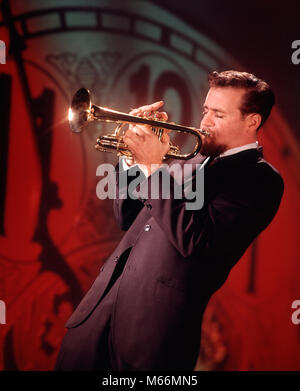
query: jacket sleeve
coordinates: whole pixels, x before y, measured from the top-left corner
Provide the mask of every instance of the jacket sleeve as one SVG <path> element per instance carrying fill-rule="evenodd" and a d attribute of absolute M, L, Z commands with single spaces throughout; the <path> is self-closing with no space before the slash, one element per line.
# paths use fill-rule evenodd
<path fill-rule="evenodd" d="M 144 206 L 143 202 L 141 202 L 138 198 L 133 196 L 131 189 L 135 189 L 140 182 L 147 180 L 142 170 L 137 166 L 132 167 L 127 170 L 122 170 L 119 163 L 115 166 L 116 182 L 116 195 L 113 203 L 113 207 L 116 220 L 118 224 L 122 230 L 128 230 L 131 225 L 141 210 Z"/>
<path fill-rule="evenodd" d="M 267 167 L 259 167 L 255 175 L 255 180 L 245 177 L 243 182 L 236 183 L 226 190 L 226 187 L 210 200 L 205 200 L 202 208 L 198 210 L 186 210 L 186 199 L 175 199 L 173 190 L 177 186 L 173 179 L 170 175 L 170 199 L 159 198 L 155 199 L 148 198 L 148 193 L 151 194 L 151 185 L 159 181 L 151 181 L 151 177 L 159 174 L 159 170 L 153 173 L 140 187 L 140 199 L 144 201 L 150 212 L 175 248 L 186 258 L 200 250 L 202 254 L 214 256 L 219 254 L 226 255 L 237 241 L 247 247 L 251 242 L 271 221 L 278 209 L 283 192 L 283 182 L 281 176 L 274 172 L 270 172 Z"/>

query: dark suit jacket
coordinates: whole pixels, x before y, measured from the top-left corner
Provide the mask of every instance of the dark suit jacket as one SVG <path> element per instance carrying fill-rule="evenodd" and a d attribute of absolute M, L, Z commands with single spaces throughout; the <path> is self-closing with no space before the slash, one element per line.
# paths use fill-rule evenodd
<path fill-rule="evenodd" d="M 111 322 L 112 339 L 114 348 L 127 364 L 138 370 L 181 369 L 193 370 L 198 355 L 202 315 L 211 296 L 225 281 L 231 269 L 240 258 L 256 236 L 269 225 L 278 209 L 283 192 L 283 181 L 278 172 L 263 159 L 261 150 L 249 149 L 213 162 L 204 168 L 205 177 L 204 182 L 205 195 L 203 209 L 192 211 L 185 210 L 185 199 L 163 199 L 150 199 L 145 192 L 140 199 L 117 199 L 114 203 L 115 216 L 121 228 L 127 231 L 119 244 L 105 263 L 103 269 L 91 288 L 67 323 L 66 327 L 75 327 L 86 319 L 102 297 L 116 266 L 116 261 L 126 249 L 132 247 L 122 274 Z M 200 163 L 205 158 L 198 154 L 191 162 Z M 140 187 L 141 193 L 145 184 L 150 182 L 148 177 Z M 126 195 L 127 187 L 119 190 Z M 152 176 L 159 175 L 157 170 Z M 170 175 L 171 185 L 174 178 Z"/>

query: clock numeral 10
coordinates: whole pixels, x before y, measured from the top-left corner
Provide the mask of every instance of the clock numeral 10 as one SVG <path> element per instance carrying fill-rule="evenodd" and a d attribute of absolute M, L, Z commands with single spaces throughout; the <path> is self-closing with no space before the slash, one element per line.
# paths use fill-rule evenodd
<path fill-rule="evenodd" d="M 192 105 L 190 93 L 187 85 L 184 79 L 177 73 L 173 71 L 163 71 L 154 83 L 153 96 L 150 97 L 150 73 L 151 71 L 149 65 L 144 64 L 139 67 L 137 71 L 132 74 L 129 79 L 129 86 L 130 92 L 134 94 L 136 107 L 155 101 L 159 101 L 163 99 L 164 94 L 170 89 L 175 90 L 179 98 L 181 107 L 175 107 L 174 110 L 179 110 L 180 108 L 181 113 L 179 121 L 184 125 L 189 125 L 192 118 Z"/>

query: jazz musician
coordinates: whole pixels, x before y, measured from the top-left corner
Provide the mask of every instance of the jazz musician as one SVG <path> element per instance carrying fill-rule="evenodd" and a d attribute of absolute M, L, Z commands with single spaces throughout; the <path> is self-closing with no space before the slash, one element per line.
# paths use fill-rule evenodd
<path fill-rule="evenodd" d="M 215 71 L 209 75 L 209 89 L 203 108 L 203 117 L 200 127 L 208 132 L 210 136 L 203 136 L 201 153 L 192 158 L 193 163 L 204 163 L 204 203 L 202 208 L 197 210 L 186 210 L 184 198 L 178 199 L 170 194 L 170 200 L 160 197 L 153 199 L 143 190 L 145 185 L 162 170 L 174 180 L 166 167 L 159 168 L 169 148 L 169 137 L 167 133 L 160 141 L 147 125 L 131 125 L 123 138 L 133 155 L 134 160 L 121 158 L 115 170 L 121 175 L 128 175 L 128 184 L 134 177 L 127 174 L 138 165 L 142 168 L 143 181 L 140 185 L 138 198 L 119 198 L 114 201 L 115 217 L 121 228 L 126 232 L 119 244 L 105 263 L 94 283 L 66 324 L 68 330 L 63 340 L 56 364 L 55 370 L 193 370 L 199 352 L 202 317 L 208 302 L 213 293 L 223 285 L 230 271 L 256 236 L 268 226 L 278 210 L 284 187 L 283 181 L 278 171 L 264 159 L 262 149 L 257 142 L 257 133 L 267 120 L 274 103 L 274 94 L 266 82 L 246 72 L 226 71 L 219 73 Z M 163 101 L 131 111 L 139 116 L 161 109 Z M 181 164 L 188 164 L 192 162 L 181 160 Z"/>

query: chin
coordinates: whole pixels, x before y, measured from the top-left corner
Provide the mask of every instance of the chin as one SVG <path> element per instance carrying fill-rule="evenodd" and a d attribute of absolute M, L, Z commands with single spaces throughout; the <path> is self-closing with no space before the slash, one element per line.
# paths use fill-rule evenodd
<path fill-rule="evenodd" d="M 218 155 L 224 152 L 228 149 L 226 145 L 224 144 L 219 144 L 214 141 L 210 140 L 209 142 L 205 141 L 202 144 L 200 151 L 201 155 L 207 156 L 211 156 L 213 157 Z"/>

